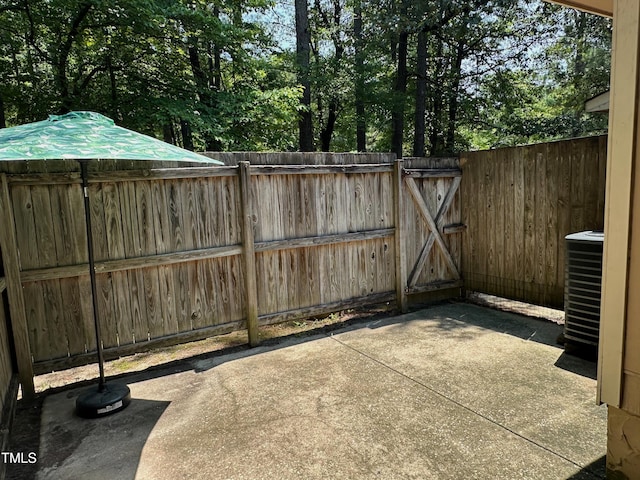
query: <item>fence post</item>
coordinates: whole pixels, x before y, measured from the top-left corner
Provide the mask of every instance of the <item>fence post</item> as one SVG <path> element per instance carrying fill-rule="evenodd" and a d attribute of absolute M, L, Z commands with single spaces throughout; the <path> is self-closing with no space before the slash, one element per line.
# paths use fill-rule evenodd
<path fill-rule="evenodd" d="M 20 277 L 20 271 L 17 245 L 14 228 L 15 224 L 10 200 L 8 183 L 6 174 L 0 174 L 0 225 L 4 226 L 0 230 L 0 240 L 5 274 L 7 295 L 9 303 L 10 321 L 12 329 L 17 362 L 18 373 L 22 388 L 22 394 L 25 399 L 32 399 L 35 395 L 35 389 L 33 379 L 33 369 L 22 285 Z"/>
<path fill-rule="evenodd" d="M 406 251 L 404 246 L 405 228 L 402 220 L 404 215 L 403 188 L 403 180 L 402 176 L 403 168 L 403 159 L 395 160 L 394 171 L 394 208 L 395 224 L 395 260 L 397 305 L 402 314 L 408 310 L 407 301 L 406 284 L 407 278 Z"/>
<path fill-rule="evenodd" d="M 239 168 L 240 187 L 241 197 L 241 208 L 243 219 L 242 227 L 243 241 L 243 252 L 245 267 L 245 299 L 248 337 L 250 346 L 253 347 L 259 345 L 258 330 L 258 315 L 256 270 L 254 240 L 253 217 L 251 206 L 250 173 L 249 171 L 250 163 L 245 161 L 238 162 Z"/>

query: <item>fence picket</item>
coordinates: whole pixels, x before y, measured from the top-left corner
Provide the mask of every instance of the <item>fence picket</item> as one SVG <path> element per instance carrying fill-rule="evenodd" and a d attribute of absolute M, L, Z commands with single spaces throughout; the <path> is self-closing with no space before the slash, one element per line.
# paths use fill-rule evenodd
<path fill-rule="evenodd" d="M 463 274 L 466 289 L 562 308 L 564 285 L 564 237 L 574 231 L 603 229 L 604 159 L 606 155 L 606 137 L 596 137 L 462 154 L 460 162 L 462 169 L 462 222 L 469 225 L 463 235 Z"/>
<path fill-rule="evenodd" d="M 243 158 L 267 162 L 278 158 L 285 166 L 240 163 L 239 167 L 164 169 L 146 171 L 102 171 L 89 174 L 99 285 L 99 308 L 109 357 L 247 327 L 251 345 L 257 344 L 257 326 L 323 312 L 398 297 L 401 309 L 407 310 L 407 263 L 407 247 L 420 250 L 430 230 L 406 221 L 409 216 L 422 219 L 407 196 L 402 163 L 393 164 L 389 155 L 346 156 L 317 154 L 311 167 L 296 164 L 308 155 L 243 154 Z M 87 297 L 86 235 L 78 218 L 82 199 L 76 173 L 10 174 L 6 183 L 13 193 L 7 202 L 19 216 L 14 224 L 19 240 L 15 253 L 26 259 L 17 272 L 29 301 L 28 330 L 37 372 L 92 362 L 95 343 L 91 334 L 91 311 L 83 297 Z M 452 249 L 458 233 L 443 234 L 445 225 L 460 224 L 456 188 L 461 176 L 453 163 L 430 175 L 416 167 L 407 174 L 432 213 L 441 212 L 432 223 L 434 241 L 444 253 L 442 265 L 412 281 L 412 291 L 421 292 L 461 286 L 449 272 L 459 268 L 461 251 Z M 44 249 L 35 239 L 54 239 L 55 248 Z M 352 157 L 361 165 L 344 165 Z M 440 257 L 440 251 L 432 253 L 428 262 Z M 371 166 L 371 158 L 386 162 Z M 410 214 L 401 205 L 410 206 Z"/>

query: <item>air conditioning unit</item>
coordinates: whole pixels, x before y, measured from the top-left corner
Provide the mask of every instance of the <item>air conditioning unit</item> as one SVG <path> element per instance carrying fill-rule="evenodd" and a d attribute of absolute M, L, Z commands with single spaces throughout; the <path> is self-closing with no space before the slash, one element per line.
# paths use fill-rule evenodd
<path fill-rule="evenodd" d="M 604 234 L 600 231 L 586 231 L 565 236 L 566 249 L 565 294 L 564 298 L 565 314 L 564 337 L 566 343 L 575 346 L 597 346 L 599 341 L 600 311 L 602 276 L 602 261 Z"/>

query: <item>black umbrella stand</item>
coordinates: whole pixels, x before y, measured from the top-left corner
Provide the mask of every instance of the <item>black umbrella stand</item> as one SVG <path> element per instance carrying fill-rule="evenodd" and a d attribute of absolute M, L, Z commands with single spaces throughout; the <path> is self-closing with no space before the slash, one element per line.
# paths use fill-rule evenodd
<path fill-rule="evenodd" d="M 125 384 L 113 383 L 106 384 L 104 376 L 104 357 L 101 339 L 99 317 L 97 305 L 97 293 L 91 221 L 91 215 L 88 191 L 87 160 L 78 160 L 81 168 L 82 185 L 84 198 L 84 209 L 86 224 L 88 253 L 95 331 L 99 369 L 99 381 L 98 386 L 89 388 L 76 399 L 76 412 L 80 417 L 89 418 L 97 418 L 117 412 L 127 407 L 131 400 L 130 389 Z"/>

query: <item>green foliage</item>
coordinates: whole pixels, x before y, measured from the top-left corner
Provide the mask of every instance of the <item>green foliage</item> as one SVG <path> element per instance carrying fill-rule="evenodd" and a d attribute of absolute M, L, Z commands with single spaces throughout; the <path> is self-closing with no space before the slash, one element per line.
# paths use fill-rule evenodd
<path fill-rule="evenodd" d="M 365 111 L 366 148 L 371 151 L 391 150 L 391 117 L 399 105 L 404 114 L 404 152 L 411 152 L 414 140 L 424 137 L 426 153 L 445 154 L 472 148 L 486 148 L 605 132 L 606 116 L 584 113 L 583 101 L 608 89 L 611 36 L 610 21 L 535 0 L 419 0 L 308 0 L 311 37 L 311 107 L 317 146 L 337 151 L 355 150 L 358 94 Z M 197 150 L 297 150 L 301 89 L 296 80 L 295 47 L 284 24 L 274 28 L 272 19 L 284 19 L 293 25 L 292 5 L 264 0 L 7 0 L 0 8 L 0 127 L 43 119 L 47 114 L 75 110 L 94 110 L 110 116 L 123 125 Z M 406 93 L 395 91 L 398 72 L 399 36 L 404 31 L 408 40 Z M 415 118 L 418 103 L 424 102 L 425 132 L 419 131 Z M 426 59 L 418 53 L 417 40 L 419 31 L 425 31 Z M 361 9 L 361 38 L 354 32 L 354 14 Z M 420 100 L 419 71 L 425 69 L 424 100 Z"/>
<path fill-rule="evenodd" d="M 213 146 L 252 149 L 275 148 L 293 149 L 293 135 L 282 135 L 281 129 L 292 130 L 296 120 L 298 88 L 269 62 L 256 53 L 269 46 L 270 39 L 257 24 L 248 22 L 243 17 L 246 12 L 264 9 L 268 3 L 256 0 L 219 4 L 201 1 L 79 0 L 25 0 L 0 11 L 0 72 L 5 80 L 0 91 L 7 123 L 15 124 L 42 119 L 48 114 L 74 110 L 95 110 L 113 117 L 123 125 L 199 149 Z"/>
<path fill-rule="evenodd" d="M 538 44 L 517 64 L 494 72 L 484 78 L 477 91 L 475 116 L 477 123 L 475 127 L 465 126 L 461 133 L 472 148 L 506 146 L 599 134 L 607 131 L 607 116 L 600 113 L 584 113 L 584 101 L 609 89 L 609 80 L 611 45 L 611 22 L 606 19 L 565 8 L 546 6 L 530 16 L 529 23 L 536 26 Z"/>

